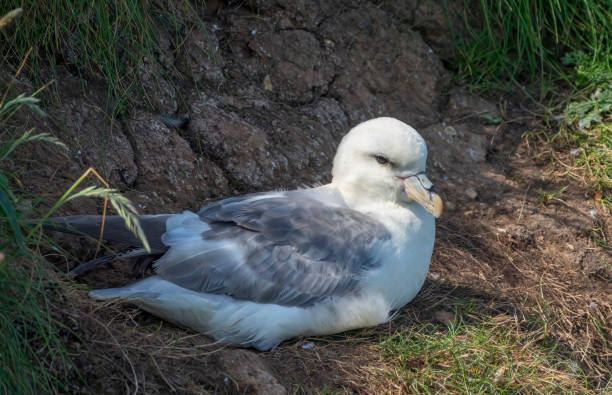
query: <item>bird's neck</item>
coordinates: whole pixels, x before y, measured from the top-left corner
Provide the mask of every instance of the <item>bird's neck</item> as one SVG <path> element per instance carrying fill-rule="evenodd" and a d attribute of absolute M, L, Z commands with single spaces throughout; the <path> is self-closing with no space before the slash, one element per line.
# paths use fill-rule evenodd
<path fill-rule="evenodd" d="M 330 185 L 340 193 L 347 206 L 355 210 L 363 212 L 367 212 L 372 210 L 372 207 L 379 206 L 399 206 L 392 194 L 388 195 L 381 194 L 380 189 L 370 189 L 366 188 L 362 185 L 355 185 L 354 183 L 337 181 L 335 179 Z"/>

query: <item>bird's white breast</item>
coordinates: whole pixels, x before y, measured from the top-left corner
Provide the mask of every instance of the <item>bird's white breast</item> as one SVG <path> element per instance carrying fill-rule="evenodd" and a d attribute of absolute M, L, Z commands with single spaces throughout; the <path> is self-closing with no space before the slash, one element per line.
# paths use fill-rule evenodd
<path fill-rule="evenodd" d="M 435 236 L 435 219 L 421 207 L 415 204 L 405 207 L 390 203 L 384 203 L 371 212 L 371 215 L 384 224 L 391 234 L 391 239 L 381 249 L 381 266 L 367 274 L 363 279 L 365 292 L 375 295 L 379 294 L 383 296 L 391 309 L 396 309 L 404 305 L 414 298 L 423 284 L 429 267 Z"/>

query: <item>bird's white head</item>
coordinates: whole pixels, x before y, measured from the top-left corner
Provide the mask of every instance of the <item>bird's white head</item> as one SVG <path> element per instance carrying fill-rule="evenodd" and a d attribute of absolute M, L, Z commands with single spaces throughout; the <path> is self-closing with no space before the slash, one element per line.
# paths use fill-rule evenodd
<path fill-rule="evenodd" d="M 426 143 L 416 130 L 404 123 L 394 118 L 383 117 L 370 120 L 357 125 L 342 139 L 334 159 L 332 173 L 332 182 L 342 193 L 348 203 L 382 200 L 404 205 L 408 205 L 416 202 L 437 218 L 441 215 L 443 208 L 442 199 L 431 190 L 433 186 L 425 174 L 427 151 Z"/>

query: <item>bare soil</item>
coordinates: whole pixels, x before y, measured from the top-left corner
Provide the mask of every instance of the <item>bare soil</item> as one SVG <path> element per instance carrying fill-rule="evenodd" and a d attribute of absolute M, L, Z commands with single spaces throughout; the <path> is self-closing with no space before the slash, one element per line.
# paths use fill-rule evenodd
<path fill-rule="evenodd" d="M 73 393 L 301 393 L 330 392 L 384 393 L 400 391 L 389 380 L 378 343 L 393 332 L 440 321 L 440 313 L 461 300 L 474 300 L 474 313 L 482 317 L 510 317 L 521 326 L 541 318 L 552 324 L 535 340 L 558 345 L 563 352 L 573 352 L 577 363 L 597 382 L 610 381 L 612 317 L 611 219 L 585 182 L 566 176 L 562 163 L 572 163 L 570 153 L 522 135 L 541 126 L 519 97 L 481 98 L 453 85 L 444 64 L 452 61 L 439 10 L 427 2 L 374 2 L 300 3 L 290 7 L 282 0 L 272 4 L 230 5 L 204 16 L 207 28 L 194 27 L 181 50 L 170 47 L 142 73 L 152 108 L 143 104 L 111 122 L 104 113 L 104 83 L 91 76 L 85 93 L 73 69 L 60 65 L 56 74 L 60 102 L 51 105 L 46 119 L 22 114 L 18 121 L 53 133 L 71 145 L 68 155 L 43 144 L 24 150 L 11 166 L 32 170 L 22 182 L 31 194 L 58 197 L 89 165 L 97 168 L 146 213 L 194 210 L 209 201 L 241 193 L 327 182 L 335 147 L 344 133 L 358 122 L 377 116 L 394 116 L 418 128 L 430 145 L 429 173 L 446 204 L 447 210 L 437 223 L 436 245 L 428 280 L 418 296 L 387 325 L 327 337 L 289 341 L 268 352 L 237 349 L 214 343 L 209 337 L 166 323 L 128 304 L 100 303 L 89 300 L 81 284 L 94 288 L 122 285 L 143 277 L 126 262 L 95 272 L 63 288 L 56 303 L 57 318 L 66 325 L 65 343 L 76 362 L 74 371 L 61 372 Z M 62 243 L 72 256 L 64 259 L 50 253 L 49 258 L 62 273 L 93 256 L 94 244 L 64 237 Z M 61 214 L 99 213 L 99 203 L 74 201 Z M 167 113 L 191 119 L 185 129 L 168 128 L 158 117 Z M 23 77 L 14 86 L 21 91 L 32 91 L 32 83 Z M 154 84 L 146 77 L 164 71 L 164 83 Z M 502 124 L 488 124 L 482 115 L 502 116 Z M 566 190 L 555 199 L 541 198 L 566 186 Z M 10 73 L 0 72 L 0 81 L 10 79 Z M 596 244 L 603 239 L 609 247 Z"/>

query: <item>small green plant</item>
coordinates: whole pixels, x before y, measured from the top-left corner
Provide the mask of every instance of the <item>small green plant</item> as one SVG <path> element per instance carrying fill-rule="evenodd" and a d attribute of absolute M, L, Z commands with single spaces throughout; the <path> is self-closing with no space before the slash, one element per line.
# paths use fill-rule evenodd
<path fill-rule="evenodd" d="M 596 245 L 604 249 L 612 250 L 612 246 L 607 238 L 605 233 L 602 227 L 596 227 L 588 230 L 587 233 L 588 235 Z"/>
<path fill-rule="evenodd" d="M 491 124 L 500 124 L 503 120 L 503 118 L 501 117 L 494 117 L 491 115 L 487 113 L 483 114 L 479 116 L 486 121 Z"/>
<path fill-rule="evenodd" d="M 612 87 L 595 90 L 587 99 L 572 102 L 565 108 L 564 115 L 566 123 L 576 123 L 576 126 L 583 129 L 590 129 L 591 127 L 604 122 L 605 117 L 609 116 L 612 110 Z"/>
<path fill-rule="evenodd" d="M 566 62 L 575 66 L 574 78 L 581 90 L 574 95 L 566 106 L 563 112 L 563 119 L 558 136 L 570 146 L 578 147 L 573 165 L 576 169 L 575 174 L 579 169 L 587 182 L 593 186 L 596 200 L 601 201 L 604 206 L 610 207 L 612 200 L 612 71 L 600 62 L 592 62 L 587 55 L 579 52 L 572 54 Z"/>
<path fill-rule="evenodd" d="M 559 197 L 561 195 L 567 190 L 568 186 L 564 186 L 557 191 L 549 193 L 549 192 L 540 191 L 539 196 L 540 204 L 546 205 L 548 204 L 553 200 L 560 200 Z"/>

